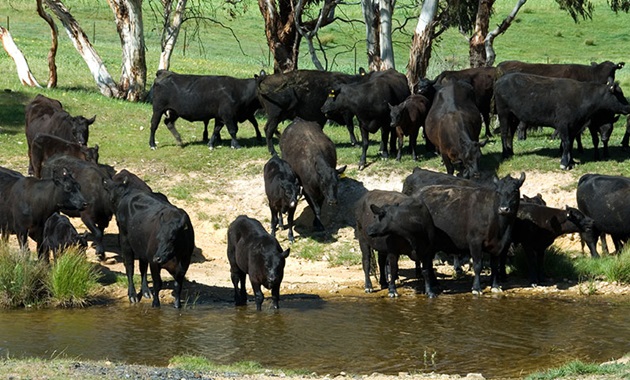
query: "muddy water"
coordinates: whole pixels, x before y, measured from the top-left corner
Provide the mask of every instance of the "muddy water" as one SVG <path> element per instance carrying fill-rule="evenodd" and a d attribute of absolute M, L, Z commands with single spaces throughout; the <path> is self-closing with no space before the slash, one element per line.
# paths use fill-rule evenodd
<path fill-rule="evenodd" d="M 584 300 L 572 300 L 541 298 L 475 297 L 468 295 L 444 295 L 431 301 L 421 296 L 401 299 L 360 299 L 329 301 L 317 299 L 282 299 L 280 311 L 272 311 L 267 301 L 262 312 L 256 312 L 254 304 L 238 309 L 226 304 L 198 305 L 194 308 L 178 311 L 168 306 L 152 310 L 147 302 L 137 305 L 96 307 L 80 310 L 20 310 L 0 312 L 0 354 L 14 357 L 33 356 L 48 358 L 60 355 L 81 359 L 98 359 L 165 366 L 171 356 L 182 354 L 201 355 L 220 363 L 253 360 L 267 366 L 310 370 L 322 374 L 344 372 L 364 374 L 432 371 L 451 374 L 481 373 L 488 377 L 518 377 L 537 370 L 560 365 L 574 359 L 601 362 L 630 352 L 630 300 L 591 298 Z"/>

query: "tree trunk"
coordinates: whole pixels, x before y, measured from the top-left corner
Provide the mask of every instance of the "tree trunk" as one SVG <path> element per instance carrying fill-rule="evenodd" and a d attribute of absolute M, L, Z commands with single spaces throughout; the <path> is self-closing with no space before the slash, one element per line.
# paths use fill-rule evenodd
<path fill-rule="evenodd" d="M 366 28 L 366 43 L 368 63 L 368 71 L 379 71 L 381 66 L 380 51 L 380 42 L 377 36 L 380 35 L 379 29 L 380 23 L 379 8 L 379 4 L 372 0 L 362 0 L 361 2 Z"/>
<path fill-rule="evenodd" d="M 495 30 L 491 31 L 487 36 L 484 41 L 485 45 L 487 61 L 486 62 L 486 66 L 493 66 L 496 58 L 496 54 L 494 50 L 493 45 L 494 38 L 503 33 L 507 30 L 515 18 L 520 9 L 525 3 L 528 0 L 518 0 L 517 3 L 512 11 Z"/>
<path fill-rule="evenodd" d="M 265 23 L 265 31 L 269 48 L 274 59 L 274 72 L 285 72 L 297 69 L 300 38 L 295 26 L 293 7 L 291 0 L 279 0 L 279 7 L 277 8 L 276 0 L 258 0 L 259 8 Z"/>
<path fill-rule="evenodd" d="M 479 1 L 474 32 L 469 42 L 469 49 L 470 67 L 482 67 L 486 65 L 486 55 L 485 44 L 484 42 L 489 30 L 490 13 L 494 3 L 494 0 L 479 0 Z"/>
<path fill-rule="evenodd" d="M 61 0 L 44 0 L 46 4 L 49 8 L 62 23 L 68 35 L 72 41 L 75 47 L 86 63 L 101 93 L 108 97 L 119 97 L 119 91 L 116 84 L 107 70 L 102 60 L 89 41 L 87 36 L 80 27 L 78 23 L 70 13 Z"/>
<path fill-rule="evenodd" d="M 22 84 L 33 87 L 41 87 L 31 72 L 27 62 L 23 54 L 17 46 L 11 36 L 8 30 L 1 26 L 0 27 L 0 38 L 2 41 L 3 46 L 8 55 L 13 59 L 16 65 L 18 76 Z"/>
<path fill-rule="evenodd" d="M 56 58 L 56 54 L 58 47 L 58 30 L 54 21 L 50 15 L 44 11 L 42 0 L 37 0 L 37 11 L 40 17 L 44 19 L 48 24 L 51 30 L 51 48 L 48 55 L 49 77 L 47 85 L 48 88 L 53 88 L 57 86 L 57 75 Z"/>
<path fill-rule="evenodd" d="M 304 0 L 298 0 L 294 10 L 295 29 L 300 33 L 301 37 L 307 40 L 309 52 L 312 61 L 316 68 L 321 71 L 325 70 L 317 55 L 313 41 L 321 27 L 328 25 L 334 21 L 334 12 L 337 4 L 337 0 L 325 0 L 322 8 L 317 19 L 302 23 L 302 17 L 305 4 Z"/>
<path fill-rule="evenodd" d="M 380 46 L 381 70 L 386 70 L 395 67 L 392 38 L 392 21 L 394 8 L 393 4 L 394 0 L 380 0 L 379 3 L 380 25 L 379 36 Z"/>
<path fill-rule="evenodd" d="M 163 28 L 161 40 L 161 51 L 158 69 L 168 70 L 170 66 L 170 61 L 183 21 L 183 15 L 187 4 L 187 0 L 178 0 L 174 10 L 173 7 L 174 0 L 163 0 L 164 12 Z"/>
<path fill-rule="evenodd" d="M 437 12 L 438 0 L 425 0 L 422 7 L 417 26 L 414 32 L 409 62 L 407 66 L 407 77 L 410 89 L 413 93 L 420 78 L 425 77 L 431 54 L 432 44 L 435 25 L 435 17 Z"/>
<path fill-rule="evenodd" d="M 121 76 L 118 87 L 120 92 L 119 96 L 130 101 L 138 101 L 143 99 L 146 85 L 146 73 L 145 44 L 143 32 L 142 7 L 142 0 L 108 0 L 109 5 L 114 13 L 118 32 L 121 41 L 122 53 L 122 69 Z"/>

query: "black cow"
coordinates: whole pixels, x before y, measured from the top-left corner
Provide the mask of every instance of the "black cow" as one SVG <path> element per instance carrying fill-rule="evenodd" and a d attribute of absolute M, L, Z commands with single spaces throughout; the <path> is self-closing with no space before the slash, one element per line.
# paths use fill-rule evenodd
<path fill-rule="evenodd" d="M 335 145 L 323 132 L 318 123 L 302 120 L 298 118 L 285 129 L 280 140 L 280 148 L 282 152 L 282 157 L 291 167 L 297 176 L 306 199 L 314 214 L 313 226 L 318 230 L 325 230 L 320 218 L 323 203 L 325 199 L 329 205 L 337 204 L 337 189 L 340 175 L 345 171 L 346 165 L 336 170 L 337 158 Z"/>
<path fill-rule="evenodd" d="M 422 87 L 418 89 L 419 93 L 424 94 L 432 100 L 436 91 L 436 87 L 449 82 L 461 80 L 471 84 L 474 90 L 476 104 L 485 124 L 485 132 L 486 136 L 492 136 L 490 129 L 490 115 L 492 112 L 492 106 L 493 90 L 497 75 L 497 71 L 495 67 L 477 67 L 453 71 L 444 71 L 437 76 L 433 81 L 425 80 L 421 82 Z"/>
<path fill-rule="evenodd" d="M 30 160 L 33 171 L 33 175 L 39 179 L 41 176 L 41 168 L 44 161 L 57 154 L 69 155 L 77 158 L 97 164 L 99 156 L 99 146 L 90 147 L 63 139 L 63 138 L 48 134 L 38 134 L 33 141 L 30 152 Z"/>
<path fill-rule="evenodd" d="M 585 174 L 579 179 L 576 194 L 578 209 L 594 220 L 597 234 L 610 234 L 618 253 L 630 236 L 630 226 L 628 222 L 630 215 L 630 204 L 628 200 L 630 193 L 630 178 L 619 176 L 596 174 Z M 595 244 L 591 244 L 586 240 L 593 258 L 598 256 Z"/>
<path fill-rule="evenodd" d="M 271 154 L 275 153 L 272 139 L 273 135 L 278 133 L 278 123 L 298 117 L 304 120 L 316 122 L 323 127 L 327 119 L 346 125 L 348 129 L 352 145 L 356 145 L 356 139 L 353 130 L 353 113 L 343 112 L 326 115 L 320 110 L 329 95 L 329 90 L 338 84 L 366 80 L 371 74 L 350 75 L 337 72 L 330 72 L 314 70 L 297 70 L 285 73 L 277 73 L 268 75 L 263 71 L 256 77 L 259 100 L 267 116 L 265 127 L 266 140 L 268 149 Z"/>
<path fill-rule="evenodd" d="M 630 106 L 618 84 L 601 84 L 590 82 L 580 82 L 572 79 L 552 78 L 534 75 L 517 73 L 512 73 L 501 76 L 497 81 L 495 87 L 495 103 L 500 124 L 503 147 L 503 158 L 513 156 L 513 135 L 519 122 L 534 125 L 541 125 L 555 127 L 560 137 L 563 151 L 561 161 L 561 169 L 569 169 L 573 166 L 572 149 L 573 141 L 585 123 L 597 113 L 602 111 L 625 114 L 630 113 Z"/>
<path fill-rule="evenodd" d="M 152 307 L 160 307 L 159 293 L 162 287 L 161 269 L 166 269 L 174 279 L 174 308 L 181 308 L 181 294 L 186 273 L 190 264 L 195 245 L 194 230 L 188 214 L 183 210 L 148 192 L 128 186 L 128 182 L 124 178 L 122 182 L 106 181 L 106 185 L 110 196 L 111 204 L 115 210 L 116 219 L 119 231 L 119 240 L 128 282 L 128 296 L 131 303 L 137 303 L 140 297 L 153 298 Z M 141 277 L 141 294 L 136 293 L 133 279 L 134 269 L 134 260 L 138 260 Z M 150 267 L 153 284 L 153 290 L 152 295 L 148 286 L 147 277 L 147 267 Z"/>
<path fill-rule="evenodd" d="M 433 185 L 443 185 L 464 186 L 479 187 L 477 186 L 495 187 L 494 183 L 488 184 L 484 182 L 457 177 L 440 172 L 415 167 L 410 175 L 406 177 L 403 183 L 402 193 L 412 196 L 417 196 L 421 190 L 425 187 Z"/>
<path fill-rule="evenodd" d="M 528 202 L 520 202 L 512 233 L 512 243 L 521 245 L 525 251 L 529 270 L 529 277 L 532 287 L 544 282 L 544 254 L 546 249 L 561 235 L 578 232 L 589 242 L 589 246 L 596 243 L 597 237 L 594 227 L 594 221 L 577 209 L 568 207 L 564 210 Z"/>
<path fill-rule="evenodd" d="M 55 155 L 44 162 L 42 169 L 42 178 L 52 178 L 56 172 L 65 167 L 76 178 L 81 187 L 81 191 L 88 204 L 87 207 L 80 211 L 64 209 L 61 210 L 70 217 L 80 217 L 84 224 L 89 230 L 92 235 L 95 252 L 98 258 L 102 260 L 106 257 L 103 242 L 104 231 L 108 226 L 114 212 L 111 206 L 108 193 L 104 185 L 104 181 L 111 179 L 112 174 L 110 168 L 103 165 L 99 165 L 79 159 L 75 157 L 63 155 Z"/>
<path fill-rule="evenodd" d="M 481 118 L 479 110 L 476 105 L 473 87 L 465 81 L 449 81 L 438 89 L 425 122 L 425 132 L 428 139 L 434 144 L 441 155 L 448 174 L 454 174 L 456 164 L 459 168 L 459 175 L 468 178 L 479 176 L 479 163 L 481 156 L 481 148 L 486 142 L 479 143 L 479 136 L 481 129 Z"/>
<path fill-rule="evenodd" d="M 94 123 L 96 115 L 89 120 L 82 116 L 72 116 L 64 110 L 60 102 L 54 99 L 48 98 L 42 95 L 38 95 L 26 106 L 25 113 L 26 126 L 25 130 L 28 148 L 28 154 L 30 160 L 33 140 L 39 135 L 43 133 L 53 135 L 72 142 L 87 146 L 89 135 L 89 126 Z M 29 166 L 28 175 L 33 174 L 33 168 L 30 161 Z"/>
<path fill-rule="evenodd" d="M 472 289 L 474 294 L 481 294 L 480 275 L 482 267 L 482 252 L 490 253 L 491 261 L 491 278 L 493 290 L 498 289 L 499 258 L 511 241 L 512 228 L 518 209 L 520 195 L 519 190 L 525 179 L 526 174 L 522 173 L 520 179 L 515 179 L 509 176 L 495 182 L 496 188 L 437 185 L 427 186 L 419 192 L 418 197 L 430 211 L 436 229 L 435 250 L 455 254 L 470 254 L 473 260 L 474 280 Z"/>
<path fill-rule="evenodd" d="M 46 221 L 54 213 L 62 209 L 73 210 L 82 210 L 87 206 L 86 201 L 80 191 L 80 185 L 67 170 L 63 169 L 53 174 L 52 179 L 38 179 L 31 177 L 17 176 L 16 172 L 0 170 L 0 230 L 16 234 L 21 248 L 27 250 L 27 239 L 29 235 L 37 244 L 38 257 L 42 260 L 44 255 L 43 246 L 43 234 Z"/>
<path fill-rule="evenodd" d="M 165 114 L 164 122 L 175 138 L 179 146 L 183 145 L 181 138 L 175 127 L 175 121 L 180 117 L 190 122 L 199 121 L 204 121 L 203 141 L 208 143 L 208 147 L 212 149 L 216 140 L 220 138 L 220 129 L 225 124 L 231 137 L 231 148 L 241 148 L 236 138 L 238 127 L 237 123 L 249 120 L 254 127 L 258 140 L 262 139 L 254 113 L 261 107 L 257 97 L 255 79 L 241 79 L 225 76 L 186 75 L 158 69 L 153 87 L 153 96 L 152 100 L 153 110 L 151 121 L 150 137 L 149 144 L 152 149 L 156 149 L 155 134 L 161 119 Z M 215 127 L 212 137 L 208 140 L 208 124 L 211 119 L 215 119 Z"/>
<path fill-rule="evenodd" d="M 424 126 L 427 113 L 431 105 L 429 100 L 424 95 L 412 94 L 404 101 L 397 105 L 390 105 L 390 127 L 395 129 L 398 142 L 396 160 L 400 161 L 402 153 L 403 143 L 404 136 L 409 136 L 409 144 L 413 160 L 417 161 L 416 145 L 420 127 Z"/>
<path fill-rule="evenodd" d="M 624 67 L 624 62 L 614 63 L 610 61 L 606 61 L 599 64 L 593 62 L 589 65 L 575 64 L 551 64 L 529 63 L 518 61 L 504 61 L 497 66 L 497 72 L 499 76 L 511 72 L 517 72 L 545 76 L 555 78 L 565 78 L 572 79 L 583 82 L 591 82 L 603 84 L 609 83 L 613 83 L 615 79 L 616 71 Z M 592 119 L 588 121 L 584 128 L 588 128 L 592 138 L 594 149 L 594 160 L 599 160 L 598 144 L 599 140 L 598 134 L 601 135 L 601 139 L 604 147 L 604 158 L 608 158 L 608 152 L 607 147 L 608 139 L 612 133 L 614 123 L 617 121 L 618 117 L 608 112 L 595 114 Z M 518 127 L 518 136 L 519 140 L 525 140 L 528 127 L 527 123 L 521 122 Z M 576 136 L 579 152 L 583 151 L 581 140 L 582 130 Z"/>
<path fill-rule="evenodd" d="M 278 224 L 283 228 L 282 214 L 287 213 L 288 240 L 292 243 L 294 242 L 293 227 L 294 214 L 296 209 L 300 190 L 299 180 L 289 164 L 274 154 L 271 159 L 264 165 L 264 176 L 265 192 L 267 196 L 271 213 L 271 235 L 275 237 Z"/>
<path fill-rule="evenodd" d="M 435 229 L 429 212 L 422 202 L 416 199 L 395 191 L 372 190 L 368 192 L 359 200 L 356 210 L 356 223 L 355 236 L 358 240 L 362 254 L 362 261 L 365 280 L 365 291 L 369 293 L 373 289 L 370 276 L 372 256 L 374 250 L 378 252 L 378 261 L 380 274 L 379 281 L 382 288 L 388 288 L 388 296 L 397 297 L 395 281 L 398 276 L 398 259 L 401 254 L 406 254 L 416 262 L 416 269 L 422 264 L 422 273 L 425 284 L 425 293 L 431 298 L 436 296 L 435 281 L 432 264 L 434 254 L 433 247 L 433 240 L 435 236 Z M 387 263 L 390 270 L 389 279 L 387 275 Z"/>
<path fill-rule="evenodd" d="M 53 256 L 56 260 L 63 250 L 73 246 L 77 247 L 83 252 L 87 247 L 87 242 L 84 235 L 80 235 L 67 217 L 56 212 L 47 219 L 44 225 L 42 246 L 41 250 L 45 261 L 49 261 L 49 252 L 53 252 Z"/>
<path fill-rule="evenodd" d="M 230 265 L 231 278 L 234 288 L 235 306 L 245 305 L 247 301 L 245 282 L 248 274 L 255 296 L 256 308 L 260 312 L 264 298 L 261 288 L 261 285 L 272 291 L 272 302 L 275 309 L 279 308 L 280 287 L 284 273 L 285 261 L 290 253 L 290 248 L 283 251 L 275 237 L 266 232 L 262 225 L 258 220 L 250 218 L 244 215 L 240 215 L 229 225 L 227 239 L 227 255 Z"/>
<path fill-rule="evenodd" d="M 381 130 L 381 140 L 380 149 L 383 157 L 388 158 L 388 141 L 393 134 L 389 127 L 391 122 L 389 105 L 397 105 L 405 100 L 410 94 L 405 75 L 399 73 L 393 69 L 372 73 L 367 80 L 338 85 L 329 91 L 329 96 L 321 107 L 321 111 L 326 115 L 330 115 L 347 112 L 354 114 L 358 118 L 362 139 L 362 152 L 359 164 L 359 171 L 365 167 L 367 150 L 369 145 L 369 134 Z M 391 137 L 391 151 L 395 151 L 395 141 Z"/>

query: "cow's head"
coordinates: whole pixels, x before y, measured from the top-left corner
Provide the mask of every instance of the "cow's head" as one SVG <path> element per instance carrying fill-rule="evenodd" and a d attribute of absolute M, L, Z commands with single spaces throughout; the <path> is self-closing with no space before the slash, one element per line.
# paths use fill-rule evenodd
<path fill-rule="evenodd" d="M 323 194 L 326 200 L 329 205 L 333 205 L 337 204 L 338 198 L 337 196 L 339 180 L 342 178 L 344 172 L 347 166 L 345 165 L 339 169 L 331 168 L 326 165 L 318 165 L 316 161 L 315 165 L 320 175 L 321 180 L 320 187 Z"/>
<path fill-rule="evenodd" d="M 66 168 L 64 168 L 59 172 L 53 171 L 52 179 L 56 187 L 62 190 L 62 197 L 58 201 L 57 206 L 59 209 L 70 210 L 75 210 L 82 211 L 88 206 L 87 202 L 80 190 L 80 185 Z"/>
<path fill-rule="evenodd" d="M 99 154 L 99 147 L 100 146 L 96 145 L 93 147 L 85 148 L 84 152 L 85 154 L 85 160 L 93 163 L 98 164 Z"/>
<path fill-rule="evenodd" d="M 388 104 L 390 111 L 390 127 L 393 128 L 397 127 L 399 124 L 402 116 L 403 110 L 406 107 L 407 101 L 405 101 L 397 105 L 392 105 L 388 103 Z"/>
<path fill-rule="evenodd" d="M 72 135 L 76 137 L 76 142 L 82 145 L 87 145 L 88 140 L 89 136 L 89 126 L 94 123 L 96 116 L 92 117 L 93 118 L 88 119 L 82 116 L 75 116 L 77 117 L 72 117 L 70 121 L 72 126 Z"/>
<path fill-rule="evenodd" d="M 268 289 L 273 289 L 281 284 L 283 277 L 286 260 L 290 253 L 290 248 L 283 251 L 275 240 L 273 246 L 269 246 L 267 251 L 264 255 L 265 285 Z"/>
<path fill-rule="evenodd" d="M 481 152 L 481 147 L 485 146 L 488 140 L 486 139 L 481 142 L 473 141 L 467 141 L 462 143 L 463 149 L 462 166 L 463 164 L 462 177 L 466 179 L 480 178 L 479 165 L 482 153 Z"/>
<path fill-rule="evenodd" d="M 184 211 L 173 207 L 168 207 L 159 212 L 159 230 L 157 235 L 158 247 L 153 258 L 153 262 L 162 266 L 176 257 L 178 249 L 177 245 L 182 235 L 187 233 L 191 226 L 188 216 Z"/>
<path fill-rule="evenodd" d="M 520 188 L 524 182 L 525 178 L 525 174 L 523 171 L 519 179 L 515 179 L 508 175 L 500 180 L 495 179 L 496 192 L 497 192 L 499 199 L 499 207 L 497 211 L 499 215 L 508 216 L 515 216 L 518 210 L 520 199 Z"/>
<path fill-rule="evenodd" d="M 298 177 L 293 177 L 292 181 L 285 182 L 282 186 L 285 197 L 290 208 L 294 208 L 297 206 L 298 198 L 301 192 L 301 187 L 297 178 Z"/>
<path fill-rule="evenodd" d="M 630 104 L 624 95 L 622 90 L 618 83 L 619 82 L 610 82 L 606 85 L 607 87 L 607 94 L 603 96 L 606 98 L 603 101 L 603 109 L 612 112 L 616 114 L 623 114 L 625 115 L 630 114 Z"/>
<path fill-rule="evenodd" d="M 341 88 L 334 88 L 329 90 L 327 98 L 321 108 L 321 112 L 328 117 L 332 113 L 336 111 L 341 107 L 337 100 L 341 92 Z"/>

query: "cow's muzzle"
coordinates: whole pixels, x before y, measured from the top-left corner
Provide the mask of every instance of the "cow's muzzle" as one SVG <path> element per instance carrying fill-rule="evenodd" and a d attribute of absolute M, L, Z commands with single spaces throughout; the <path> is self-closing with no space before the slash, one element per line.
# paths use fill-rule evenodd
<path fill-rule="evenodd" d="M 498 215 L 507 215 L 511 213 L 511 208 L 509 207 L 499 207 L 498 213 L 500 214 Z"/>

